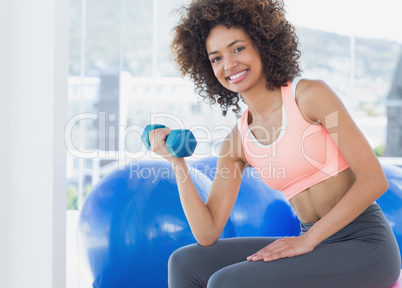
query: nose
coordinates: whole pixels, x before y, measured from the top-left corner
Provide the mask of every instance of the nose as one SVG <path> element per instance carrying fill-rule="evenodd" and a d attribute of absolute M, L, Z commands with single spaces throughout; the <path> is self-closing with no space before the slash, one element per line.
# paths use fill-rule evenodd
<path fill-rule="evenodd" d="M 229 71 L 236 67 L 238 64 L 236 60 L 232 57 L 226 57 L 225 60 L 224 65 L 224 69 L 227 71 Z"/>

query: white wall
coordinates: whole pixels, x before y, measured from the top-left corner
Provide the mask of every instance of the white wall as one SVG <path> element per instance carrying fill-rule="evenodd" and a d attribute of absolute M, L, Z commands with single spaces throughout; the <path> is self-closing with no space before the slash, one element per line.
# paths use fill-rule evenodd
<path fill-rule="evenodd" d="M 6 155 L 5 150 L 5 144 L 3 136 L 5 125 L 2 123 L 5 123 L 5 100 L 6 102 L 5 93 L 5 65 L 0 64 L 0 127 L 3 127 L 0 130 L 0 287 L 7 287 L 5 282 L 6 272 L 6 265 L 5 261 L 6 257 L 5 250 L 6 246 L 5 242 L 6 238 L 5 234 L 7 229 L 6 228 L 6 223 L 5 219 L 6 211 L 5 212 L 6 207 L 5 203 L 7 202 L 5 190 L 5 172 L 6 168 L 3 164 Z M 5 62 L 5 41 L 4 37 L 6 29 L 6 19 L 5 15 L 6 7 L 6 3 L 4 0 L 0 0 L 0 63 L 6 63 Z"/>
<path fill-rule="evenodd" d="M 65 288 L 65 231 L 66 197 L 64 129 L 67 118 L 68 32 L 69 0 L 0 0 L 1 39 L 0 61 L 2 68 L 0 72 L 0 114 L 1 136 L 0 153 L 0 187 L 1 191 L 0 200 L 1 222 L 0 249 L 0 286 L 7 288 L 34 287 L 47 288 Z"/>

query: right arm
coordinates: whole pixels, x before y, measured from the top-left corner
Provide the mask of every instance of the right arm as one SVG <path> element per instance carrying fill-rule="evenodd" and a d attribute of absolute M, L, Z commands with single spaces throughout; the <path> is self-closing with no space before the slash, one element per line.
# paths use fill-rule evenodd
<path fill-rule="evenodd" d="M 187 219 L 193 234 L 199 244 L 203 246 L 209 246 L 215 243 L 221 234 L 224 228 L 232 210 L 236 200 L 240 186 L 243 173 L 246 166 L 243 155 L 240 139 L 240 134 L 236 125 L 223 142 L 221 146 L 217 163 L 216 172 L 206 203 L 203 202 L 198 193 L 189 174 L 188 168 L 184 159 L 171 156 L 168 152 L 164 143 L 164 141 L 171 130 L 167 128 L 154 130 L 150 135 L 153 139 L 151 142 L 151 150 L 163 156 L 172 164 L 175 174 L 182 206 Z"/>

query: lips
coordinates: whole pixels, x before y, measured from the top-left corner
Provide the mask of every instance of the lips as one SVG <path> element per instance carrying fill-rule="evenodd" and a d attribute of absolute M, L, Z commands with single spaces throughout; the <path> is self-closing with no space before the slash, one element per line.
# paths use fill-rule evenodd
<path fill-rule="evenodd" d="M 228 80 L 232 82 L 236 82 L 240 81 L 245 77 L 248 72 L 248 69 L 244 70 L 239 72 L 233 73 L 227 77 L 225 78 Z"/>

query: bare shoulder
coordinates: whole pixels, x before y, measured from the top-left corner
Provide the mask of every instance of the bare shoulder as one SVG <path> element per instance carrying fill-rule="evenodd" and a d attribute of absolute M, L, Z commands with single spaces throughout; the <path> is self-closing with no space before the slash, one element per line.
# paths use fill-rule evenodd
<path fill-rule="evenodd" d="M 312 123 L 317 122 L 321 122 L 323 121 L 322 117 L 340 109 L 345 110 L 342 102 L 336 94 L 329 86 L 325 81 L 319 80 L 304 79 L 299 82 L 296 91 L 296 101 L 299 108 L 306 120 Z"/>
<path fill-rule="evenodd" d="M 303 79 L 299 83 L 296 90 L 296 100 L 301 103 L 307 103 L 312 104 L 315 102 L 324 102 L 331 99 L 339 99 L 335 93 L 330 87 L 327 83 L 322 80 Z"/>

